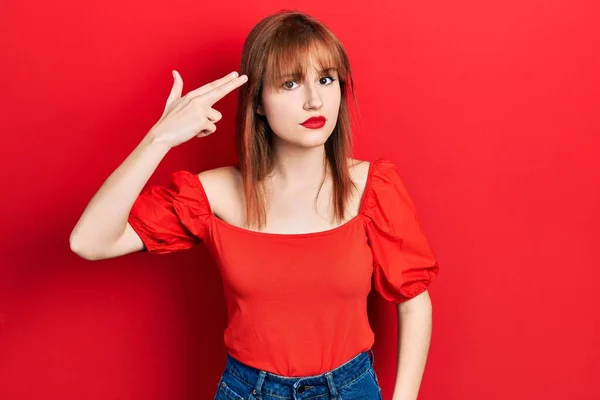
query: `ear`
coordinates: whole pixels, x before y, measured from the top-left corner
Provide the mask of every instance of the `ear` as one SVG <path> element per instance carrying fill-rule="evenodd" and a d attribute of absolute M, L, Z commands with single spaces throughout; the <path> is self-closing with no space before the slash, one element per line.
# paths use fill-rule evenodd
<path fill-rule="evenodd" d="M 258 105 L 257 108 L 257 113 L 260 115 L 265 116 L 264 110 L 263 109 L 261 105 Z"/>

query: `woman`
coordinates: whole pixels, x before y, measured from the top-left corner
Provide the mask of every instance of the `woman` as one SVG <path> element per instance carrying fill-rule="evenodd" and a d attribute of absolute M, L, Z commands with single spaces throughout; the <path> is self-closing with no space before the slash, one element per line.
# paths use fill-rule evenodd
<path fill-rule="evenodd" d="M 183 83 L 177 72 L 163 115 L 126 160 L 111 175 L 90 202 L 70 237 L 72 251 L 89 260 L 99 260 L 142 250 L 160 254 L 187 249 L 202 242 L 209 247 L 220 268 L 228 310 L 228 325 L 225 331 L 226 367 L 220 379 L 215 399 L 381 399 L 371 348 L 374 338 L 365 308 L 373 277 L 375 288 L 384 298 L 397 304 L 425 308 L 430 304 L 426 288 L 438 273 L 438 265 L 418 222 L 412 202 L 392 162 L 382 158 L 369 162 L 350 159 L 352 145 L 348 104 L 353 85 L 349 60 L 340 42 L 324 24 L 301 12 L 283 11 L 259 21 L 245 41 L 240 70 L 181 96 Z M 175 171 L 169 184 L 143 188 L 167 151 L 193 138 L 213 134 L 222 115 L 211 106 L 236 88 L 240 88 L 235 130 L 239 164 L 196 173 Z M 416 399 L 427 352 L 428 334 L 407 318 L 401 332 L 412 332 L 410 348 L 402 341 L 399 367 L 404 369 L 393 396 Z"/>

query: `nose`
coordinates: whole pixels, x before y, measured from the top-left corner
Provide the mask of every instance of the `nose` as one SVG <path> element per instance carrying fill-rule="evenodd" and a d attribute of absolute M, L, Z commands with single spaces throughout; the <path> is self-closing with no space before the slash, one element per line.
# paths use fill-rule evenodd
<path fill-rule="evenodd" d="M 318 86 L 313 84 L 307 84 L 305 87 L 306 99 L 304 107 L 305 110 L 311 110 L 320 109 L 323 105 Z"/>

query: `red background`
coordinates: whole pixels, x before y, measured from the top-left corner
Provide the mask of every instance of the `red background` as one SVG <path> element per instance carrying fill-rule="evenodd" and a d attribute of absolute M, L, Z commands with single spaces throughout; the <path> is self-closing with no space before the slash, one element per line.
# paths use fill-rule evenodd
<path fill-rule="evenodd" d="M 213 396 L 225 362 L 222 335 L 227 315 L 216 267 L 203 247 L 165 256 L 137 254 L 89 263 L 70 252 L 68 237 L 89 199 L 159 118 L 172 83 L 171 69 L 180 70 L 186 92 L 238 68 L 244 37 L 261 18 L 284 7 L 306 11 L 328 24 L 345 45 L 353 64 L 362 119 L 355 127 L 355 157 L 368 160 L 382 155 L 396 161 L 442 268 L 430 291 L 434 306 L 434 332 L 419 399 L 599 399 L 598 299 L 600 211 L 599 14 L 592 1 L 487 1 L 288 2 L 243 3 L 180 1 L 157 3 L 128 0 L 96 2 L 5 2 L 0 22 L 2 58 L 1 135 L 2 220 L 0 286 L 0 399 L 207 399 Z M 164 183 L 174 169 L 201 170 L 235 162 L 233 139 L 235 92 L 214 106 L 225 115 L 214 135 L 187 143 L 169 152 L 149 183 Z M 396 310 L 374 293 L 368 303 L 376 336 L 375 365 L 386 400 L 391 399 L 396 365 Z"/>

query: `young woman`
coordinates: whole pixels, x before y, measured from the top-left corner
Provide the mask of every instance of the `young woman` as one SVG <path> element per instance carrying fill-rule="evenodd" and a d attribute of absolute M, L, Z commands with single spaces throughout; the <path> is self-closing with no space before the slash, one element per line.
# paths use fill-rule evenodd
<path fill-rule="evenodd" d="M 373 366 L 373 333 L 369 325 L 366 304 L 372 285 L 384 298 L 398 304 L 402 324 L 399 368 L 394 397 L 404 400 L 416 399 L 428 349 L 431 308 L 427 288 L 438 272 L 438 266 L 416 216 L 414 206 L 392 162 L 382 157 L 371 162 L 351 159 L 352 146 L 348 98 L 354 95 L 350 65 L 344 47 L 324 24 L 301 12 L 283 11 L 261 20 L 246 37 L 239 76 L 235 72 L 181 96 L 183 83 L 177 72 L 163 115 L 124 162 L 109 177 L 90 202 L 69 238 L 72 250 L 85 259 L 98 260 L 142 250 L 159 254 L 187 249 L 201 242 L 210 248 L 221 272 L 228 311 L 228 326 L 224 335 L 227 362 L 214 399 L 380 399 L 381 392 Z M 193 138 L 213 134 L 222 114 L 213 107 L 214 103 L 238 87 L 239 91 L 236 136 L 239 164 L 196 173 L 175 171 L 169 184 L 144 187 L 167 151 Z"/>

